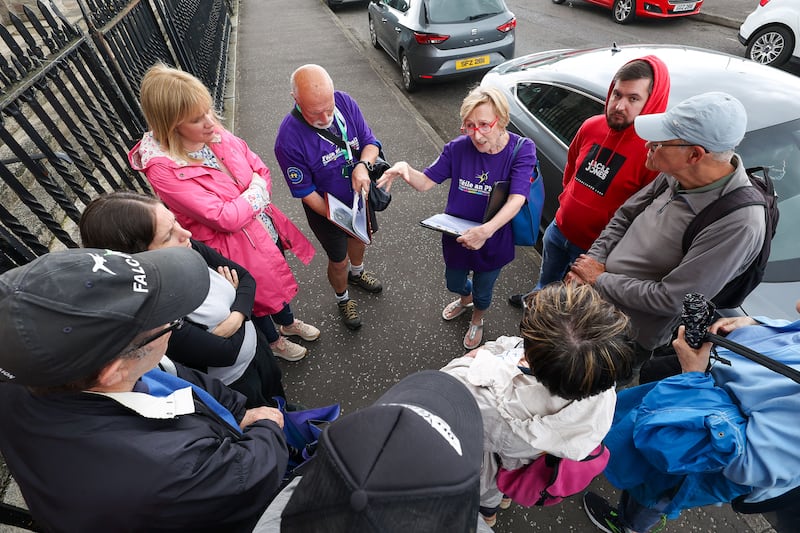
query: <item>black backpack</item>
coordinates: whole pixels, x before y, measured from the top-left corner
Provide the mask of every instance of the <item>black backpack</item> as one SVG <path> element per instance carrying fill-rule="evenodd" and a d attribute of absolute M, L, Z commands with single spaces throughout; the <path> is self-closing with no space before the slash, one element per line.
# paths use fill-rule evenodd
<path fill-rule="evenodd" d="M 764 241 L 760 253 L 745 271 L 727 283 L 711 300 L 719 308 L 733 308 L 738 307 L 763 278 L 771 249 L 771 245 L 779 220 L 778 202 L 773 183 L 769 176 L 767 167 L 753 167 L 745 170 L 753 187 L 741 187 L 727 193 L 710 204 L 696 215 L 685 231 L 682 242 L 683 254 L 687 253 L 695 236 L 709 225 L 741 208 L 753 205 L 760 205 L 764 207 L 766 220 Z M 665 191 L 668 186 L 665 179 L 654 193 L 653 199 Z M 755 175 L 756 171 L 762 173 L 764 178 Z"/>

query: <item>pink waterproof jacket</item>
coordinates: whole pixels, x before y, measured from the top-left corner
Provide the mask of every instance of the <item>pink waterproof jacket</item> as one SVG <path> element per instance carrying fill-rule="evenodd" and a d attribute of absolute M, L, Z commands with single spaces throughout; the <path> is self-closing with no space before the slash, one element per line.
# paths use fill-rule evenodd
<path fill-rule="evenodd" d="M 276 313 L 297 294 L 298 286 L 287 262 L 258 216 L 262 209 L 272 219 L 284 248 L 291 251 L 306 265 L 314 256 L 314 247 L 297 227 L 272 203 L 261 209 L 255 209 L 243 194 L 250 188 L 254 171 L 265 180 L 270 196 L 272 187 L 270 171 L 246 143 L 223 128 L 219 128 L 217 137 L 208 145 L 230 174 L 198 163 L 172 159 L 148 131 L 129 153 L 131 167 L 144 173 L 156 193 L 174 214 L 179 223 L 191 232 L 194 238 L 212 247 L 228 258 L 244 266 L 256 278 L 257 286 L 254 308 L 254 316 Z"/>

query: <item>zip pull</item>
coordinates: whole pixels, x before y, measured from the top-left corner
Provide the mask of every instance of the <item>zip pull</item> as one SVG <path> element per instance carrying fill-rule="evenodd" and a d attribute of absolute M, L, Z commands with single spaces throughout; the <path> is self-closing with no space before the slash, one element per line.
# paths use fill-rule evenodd
<path fill-rule="evenodd" d="M 246 228 L 242 228 L 242 230 L 241 230 L 245 235 L 253 248 L 256 249 L 256 246 L 254 242 L 247 231 Z M 261 222 L 259 221 L 258 221 L 259 223 Z"/>
<path fill-rule="evenodd" d="M 677 194 L 673 191 L 671 196 L 667 202 L 662 206 L 658 209 L 657 214 L 661 214 L 668 205 L 673 202 L 677 196 Z"/>

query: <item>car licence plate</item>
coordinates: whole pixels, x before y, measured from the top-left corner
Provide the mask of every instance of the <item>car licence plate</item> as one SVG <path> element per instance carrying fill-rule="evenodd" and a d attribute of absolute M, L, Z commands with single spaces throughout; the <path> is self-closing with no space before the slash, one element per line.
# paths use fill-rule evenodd
<path fill-rule="evenodd" d="M 484 55 L 482 56 L 472 57 L 456 61 L 456 70 L 460 70 L 473 68 L 486 65 L 490 63 L 490 55 Z"/>
<path fill-rule="evenodd" d="M 690 3 L 686 3 L 678 4 L 674 5 L 673 12 L 678 12 L 691 11 L 695 9 L 696 4 L 697 3 L 694 2 Z"/>

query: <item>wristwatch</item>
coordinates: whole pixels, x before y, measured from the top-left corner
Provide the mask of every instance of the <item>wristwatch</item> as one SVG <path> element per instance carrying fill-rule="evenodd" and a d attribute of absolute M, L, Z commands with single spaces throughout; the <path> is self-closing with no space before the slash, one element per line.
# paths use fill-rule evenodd
<path fill-rule="evenodd" d="M 373 170 L 373 164 L 367 160 L 360 160 L 353 164 L 353 171 L 360 164 L 364 164 L 368 171 L 369 172 Z"/>

